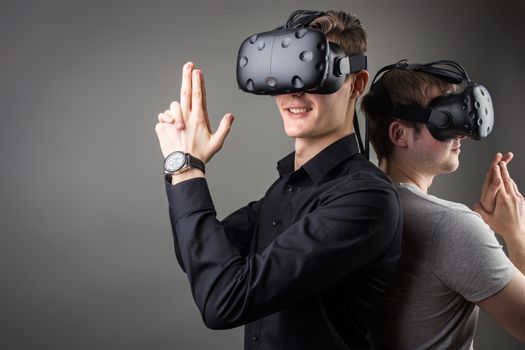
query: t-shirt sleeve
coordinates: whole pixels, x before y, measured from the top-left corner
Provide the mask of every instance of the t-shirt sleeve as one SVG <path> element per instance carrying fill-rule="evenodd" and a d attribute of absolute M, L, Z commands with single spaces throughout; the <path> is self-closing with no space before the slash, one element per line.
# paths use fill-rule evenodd
<path fill-rule="evenodd" d="M 494 233 L 478 214 L 465 207 L 465 210 L 448 210 L 443 214 L 431 241 L 431 259 L 429 259 L 430 269 L 445 285 L 461 294 L 464 298 L 472 302 L 477 302 L 493 295 L 506 286 L 512 278 L 515 272 L 515 267 L 505 254 L 502 247 L 496 238 Z"/>

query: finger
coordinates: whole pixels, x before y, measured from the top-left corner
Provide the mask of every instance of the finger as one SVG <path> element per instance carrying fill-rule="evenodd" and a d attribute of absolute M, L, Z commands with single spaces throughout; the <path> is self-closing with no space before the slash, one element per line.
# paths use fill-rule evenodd
<path fill-rule="evenodd" d="M 199 70 L 199 74 L 201 86 L 202 102 L 202 107 L 204 112 L 206 116 L 208 116 L 207 111 L 207 101 L 205 83 L 204 76 L 201 70 Z M 206 118 L 208 128 L 210 131 L 211 134 L 211 127 L 209 122 L 209 118 Z"/>
<path fill-rule="evenodd" d="M 498 163 L 498 162 L 501 161 L 502 156 L 503 157 L 502 153 L 498 152 L 497 152 L 494 157 L 493 159 L 493 163 L 494 165 Z"/>
<path fill-rule="evenodd" d="M 180 102 L 174 101 L 170 104 L 170 110 L 171 114 L 173 117 L 176 129 L 181 130 L 185 129 L 185 124 L 184 120 L 182 116 L 181 107 L 179 103 Z"/>
<path fill-rule="evenodd" d="M 158 121 L 161 123 L 172 123 L 173 121 L 173 119 L 170 114 L 169 110 L 167 110 L 164 112 L 159 114 L 158 117 Z"/>
<path fill-rule="evenodd" d="M 204 121 L 210 134 L 212 133 L 208 115 L 207 112 L 204 99 L 203 82 L 203 76 L 200 70 L 197 69 L 193 71 L 193 78 L 192 87 L 193 85 L 192 104 L 193 110 L 198 118 L 199 121 Z"/>
<path fill-rule="evenodd" d="M 512 181 L 513 189 L 515 196 L 521 199 L 523 199 L 524 198 L 522 194 L 520 192 L 517 186 L 517 185 L 513 179 Z"/>
<path fill-rule="evenodd" d="M 500 162 L 499 166 L 503 183 L 503 186 L 501 186 L 501 190 L 506 194 L 513 193 L 512 182 L 512 180 L 508 171 L 507 166 L 505 162 Z"/>
<path fill-rule="evenodd" d="M 216 152 L 222 148 L 225 139 L 229 133 L 231 129 L 232 124 L 234 120 L 234 116 L 230 113 L 228 113 L 222 118 L 219 126 L 217 130 L 211 137 L 210 141 L 215 152 Z"/>
<path fill-rule="evenodd" d="M 186 118 L 191 109 L 192 81 L 192 71 L 194 67 L 193 62 L 187 62 L 183 67 L 181 88 L 180 97 L 180 102 L 182 113 L 183 118 Z"/>
<path fill-rule="evenodd" d="M 485 222 L 488 221 L 486 220 L 489 215 L 489 213 L 485 211 L 481 204 L 478 202 L 477 201 L 474 205 L 474 211 L 478 213 L 482 218 Z"/>
<path fill-rule="evenodd" d="M 501 187 L 502 182 L 501 177 L 498 166 L 494 166 L 490 171 L 492 174 L 492 181 L 489 185 L 485 192 L 481 195 L 480 203 L 484 208 L 489 213 L 493 212 L 495 205 L 496 201 L 496 197 Z"/>
<path fill-rule="evenodd" d="M 512 152 L 507 152 L 506 154 L 502 156 L 501 161 L 503 161 L 508 164 L 513 158 L 514 156 Z"/>
<path fill-rule="evenodd" d="M 494 167 L 500 162 L 502 157 L 501 153 L 498 152 L 494 157 L 488 170 L 485 177 L 484 182 L 482 186 L 481 196 L 483 197 L 488 189 L 493 179 Z"/>

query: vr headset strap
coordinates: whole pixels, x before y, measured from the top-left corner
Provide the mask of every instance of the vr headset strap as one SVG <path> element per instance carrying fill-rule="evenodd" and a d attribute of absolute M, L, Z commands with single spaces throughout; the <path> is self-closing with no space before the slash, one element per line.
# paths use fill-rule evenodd
<path fill-rule="evenodd" d="M 281 26 L 275 29 L 286 29 L 304 27 L 308 26 L 311 22 L 317 18 L 326 14 L 326 13 L 322 11 L 300 10 L 295 10 L 289 17 L 285 25 Z"/>
<path fill-rule="evenodd" d="M 342 58 L 337 61 L 334 73 L 339 76 L 345 75 L 361 71 L 367 69 L 367 57 L 364 55 L 352 55 L 354 56 L 346 57 Z"/>
<path fill-rule="evenodd" d="M 382 97 L 382 102 L 377 106 L 382 114 L 391 116 L 406 120 L 422 123 L 426 123 L 429 119 L 431 111 L 413 105 L 407 106 L 398 106 L 394 105 L 392 101 L 389 93 L 385 86 L 382 78 L 373 84 L 373 88 L 374 92 L 378 97 Z"/>
<path fill-rule="evenodd" d="M 362 139 L 358 120 L 357 109 L 354 109 L 354 115 L 353 122 L 354 132 L 356 135 L 357 140 L 359 149 L 360 149 L 360 153 L 367 159 L 369 159 L 369 143 L 368 128 L 368 124 L 365 119 L 365 140 L 364 145 Z"/>

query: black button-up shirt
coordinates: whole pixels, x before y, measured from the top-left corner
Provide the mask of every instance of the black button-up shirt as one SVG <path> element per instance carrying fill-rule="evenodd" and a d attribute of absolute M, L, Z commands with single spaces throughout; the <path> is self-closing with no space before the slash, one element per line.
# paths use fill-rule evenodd
<path fill-rule="evenodd" d="M 294 152 L 278 162 L 279 177 L 262 198 L 233 213 L 222 221 L 218 221 L 205 179 L 201 178 L 185 181 L 174 186 L 166 182 L 177 259 L 189 278 L 194 298 L 206 325 L 212 329 L 230 328 L 245 324 L 245 349 L 289 350 L 294 349 L 368 349 L 367 326 L 379 305 L 400 256 L 402 218 L 398 196 L 389 179 L 376 167 L 359 154 L 355 136 L 351 134 L 327 147 L 300 168 L 294 172 Z"/>

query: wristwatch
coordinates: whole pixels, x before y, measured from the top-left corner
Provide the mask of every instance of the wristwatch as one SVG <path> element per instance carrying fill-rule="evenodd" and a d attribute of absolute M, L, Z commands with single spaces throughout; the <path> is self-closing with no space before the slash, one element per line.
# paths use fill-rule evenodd
<path fill-rule="evenodd" d="M 164 170 L 166 174 L 170 174 L 174 175 L 179 174 L 191 168 L 195 168 L 201 170 L 204 174 L 205 170 L 205 166 L 204 162 L 188 153 L 186 153 L 179 151 L 175 151 L 170 154 L 165 158 L 164 163 Z"/>

